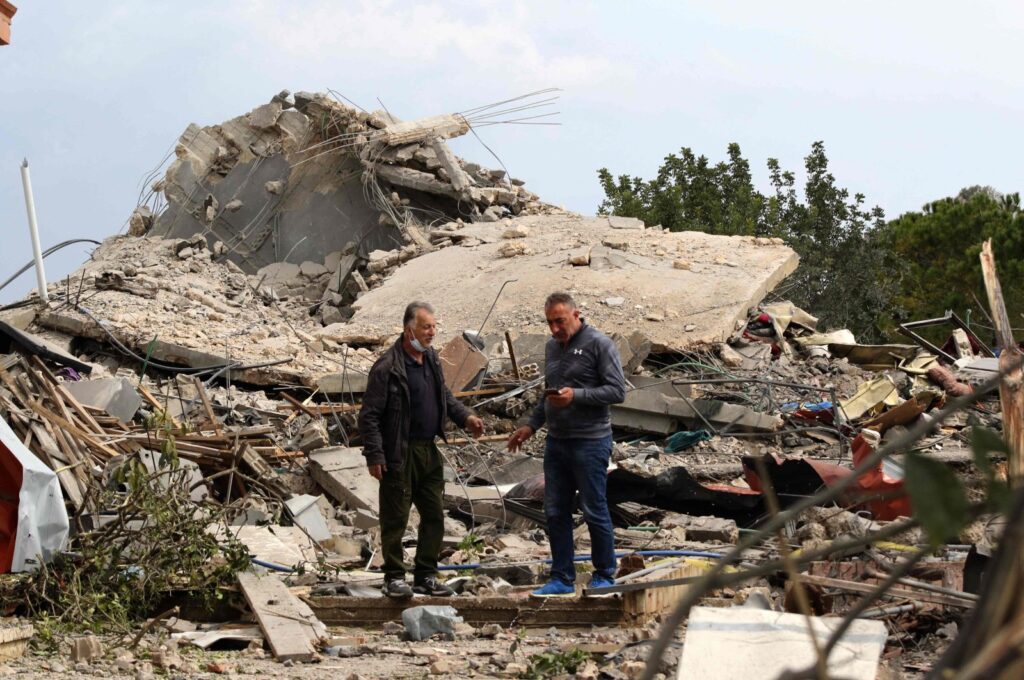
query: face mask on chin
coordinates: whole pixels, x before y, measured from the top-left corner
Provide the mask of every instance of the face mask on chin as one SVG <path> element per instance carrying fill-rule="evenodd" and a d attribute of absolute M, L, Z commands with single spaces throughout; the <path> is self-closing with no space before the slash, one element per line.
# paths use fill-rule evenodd
<path fill-rule="evenodd" d="M 410 342 L 411 346 L 418 352 L 425 353 L 427 349 L 414 335 Z"/>

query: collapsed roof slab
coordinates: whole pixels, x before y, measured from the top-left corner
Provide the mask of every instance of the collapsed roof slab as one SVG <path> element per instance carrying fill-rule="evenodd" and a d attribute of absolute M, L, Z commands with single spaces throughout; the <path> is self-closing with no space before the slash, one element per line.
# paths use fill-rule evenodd
<path fill-rule="evenodd" d="M 797 268 L 797 253 L 776 239 L 714 235 L 696 232 L 672 232 L 646 228 L 637 220 L 564 214 L 526 216 L 496 222 L 467 225 L 458 232 L 462 244 L 425 254 L 401 266 L 381 286 L 363 295 L 355 303 L 356 313 L 348 323 L 329 326 L 322 332 L 340 341 L 353 337 L 387 339 L 398 333 L 404 307 L 409 301 L 424 299 L 437 306 L 441 343 L 466 329 L 479 328 L 503 284 L 509 280 L 487 323 L 489 329 L 515 328 L 521 333 L 548 333 L 542 307 L 547 294 L 556 291 L 572 292 L 588 322 L 607 332 L 640 330 L 651 342 L 654 352 L 681 351 L 725 341 L 771 289 Z"/>

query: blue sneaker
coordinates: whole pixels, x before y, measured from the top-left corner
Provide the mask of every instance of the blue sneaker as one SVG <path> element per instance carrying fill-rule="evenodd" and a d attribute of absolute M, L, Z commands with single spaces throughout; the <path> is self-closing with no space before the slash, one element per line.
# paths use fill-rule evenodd
<path fill-rule="evenodd" d="M 614 579 L 609 579 L 600 575 L 594 574 L 591 579 L 589 586 L 584 592 L 588 597 L 609 597 L 614 595 L 616 593 L 592 593 L 591 590 L 610 587 L 615 585 Z"/>
<path fill-rule="evenodd" d="M 565 583 L 556 579 L 552 579 L 542 587 L 532 592 L 531 597 L 545 598 L 552 597 L 573 597 L 576 593 L 574 585 Z"/>

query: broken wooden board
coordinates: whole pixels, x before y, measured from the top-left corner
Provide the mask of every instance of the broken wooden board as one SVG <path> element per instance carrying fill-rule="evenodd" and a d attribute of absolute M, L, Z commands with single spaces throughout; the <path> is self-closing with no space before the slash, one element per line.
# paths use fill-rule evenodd
<path fill-rule="evenodd" d="M 278 578 L 273 576 L 262 576 L 249 572 L 240 572 L 236 575 L 243 593 L 276 659 L 280 661 L 311 661 L 317 656 L 317 646 L 326 633 L 326 627 L 317 618 L 307 604 L 296 598 Z"/>
<path fill-rule="evenodd" d="M 7 660 L 19 658 L 23 656 L 34 633 L 33 625 L 17 622 L 9 623 L 5 622 L 0 623 L 0 660 Z"/>
<path fill-rule="evenodd" d="M 336 447 L 328 447 L 311 452 L 308 457 L 310 462 L 309 470 L 313 478 L 334 500 L 344 504 L 350 509 L 366 509 L 379 516 L 379 482 L 369 475 L 365 459 L 360 448 Z"/>

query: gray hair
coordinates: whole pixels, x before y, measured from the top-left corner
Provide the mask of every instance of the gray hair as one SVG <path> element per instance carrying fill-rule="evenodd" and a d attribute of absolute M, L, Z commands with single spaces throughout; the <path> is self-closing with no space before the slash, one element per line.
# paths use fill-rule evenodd
<path fill-rule="evenodd" d="M 435 315 L 434 308 L 428 303 L 419 301 L 415 301 L 408 304 L 405 310 L 403 318 L 403 327 L 409 327 L 416 318 L 418 311 L 422 310 L 432 315 Z"/>
<path fill-rule="evenodd" d="M 563 292 L 555 292 L 548 296 L 545 302 L 544 308 L 547 309 L 557 305 L 564 305 L 571 309 L 576 309 L 577 307 L 576 302 L 570 294 Z"/>

